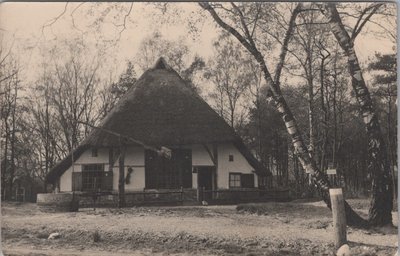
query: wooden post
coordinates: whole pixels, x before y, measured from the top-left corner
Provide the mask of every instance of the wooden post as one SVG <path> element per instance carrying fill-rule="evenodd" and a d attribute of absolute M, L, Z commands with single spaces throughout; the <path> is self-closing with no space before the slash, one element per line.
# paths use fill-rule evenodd
<path fill-rule="evenodd" d="M 126 151 L 125 146 L 120 145 L 122 146 L 120 146 L 119 167 L 119 174 L 118 193 L 118 207 L 121 208 L 125 206 L 125 181 L 124 174 L 125 176 L 124 169 L 125 165 L 124 167 L 125 149 Z"/>
<path fill-rule="evenodd" d="M 184 191 L 183 193 L 183 187 L 181 187 L 180 190 L 180 200 L 182 203 L 183 205 L 183 200 L 184 202 L 183 198 L 184 200 L 183 195 Z"/>
<path fill-rule="evenodd" d="M 201 188 L 199 185 L 197 188 L 197 201 L 200 202 L 202 201 L 202 197 L 201 199 L 202 193 Z"/>
<path fill-rule="evenodd" d="M 213 183 L 212 190 L 217 190 L 218 188 L 218 146 L 217 144 L 213 144 L 213 148 L 214 166 L 215 166 L 213 175 L 214 177 Z M 213 196 L 213 192 L 212 195 L 211 199 L 216 199 Z"/>
<path fill-rule="evenodd" d="M 335 245 L 336 249 L 339 249 L 342 245 L 347 243 L 346 226 L 346 219 L 344 203 L 343 195 L 342 190 L 341 188 L 336 188 L 334 189 L 330 189 L 329 191 L 331 200 L 331 204 L 333 217 L 333 223 L 334 233 Z"/>

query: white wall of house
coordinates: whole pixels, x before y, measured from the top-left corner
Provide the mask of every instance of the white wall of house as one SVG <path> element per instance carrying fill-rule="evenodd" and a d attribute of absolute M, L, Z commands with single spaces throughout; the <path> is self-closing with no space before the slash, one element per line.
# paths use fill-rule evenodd
<path fill-rule="evenodd" d="M 72 191 L 72 169 L 71 167 L 68 169 L 61 175 L 60 180 L 60 192 L 68 192 Z"/>
<path fill-rule="evenodd" d="M 203 145 L 194 145 L 190 148 L 192 148 L 192 165 L 195 166 L 214 166 L 214 164 L 209 154 Z M 208 145 L 208 147 L 212 154 L 213 147 L 210 145 Z"/>
<path fill-rule="evenodd" d="M 145 186 L 145 172 L 144 167 L 131 167 L 133 170 L 132 174 L 131 172 L 130 182 L 129 184 L 125 184 L 125 191 L 142 191 Z M 118 190 L 119 174 L 119 167 L 117 166 L 118 167 L 113 167 L 113 190 Z M 125 167 L 124 177 L 126 177 L 128 170 L 129 167 Z"/>
<path fill-rule="evenodd" d="M 247 173 L 245 174 L 253 173 L 254 169 L 232 143 L 218 145 L 218 188 L 229 189 L 229 173 L 232 172 Z M 133 172 L 131 173 L 130 184 L 125 184 L 125 191 L 135 191 L 142 190 L 145 186 L 145 163 L 144 149 L 140 147 L 129 147 L 126 152 L 125 157 L 125 178 L 129 168 L 133 168 Z M 109 165 L 109 149 L 105 148 L 101 148 L 97 150 L 97 156 L 92 156 L 92 150 L 90 149 L 86 151 L 75 161 L 74 172 L 82 172 L 82 164 L 104 164 L 104 170 L 108 171 Z M 192 145 L 192 166 L 212 166 L 214 165 L 209 154 L 203 145 Z M 72 191 L 72 167 L 69 167 L 60 178 L 60 191 L 63 192 Z M 118 179 L 119 175 L 118 160 L 115 161 L 113 169 L 113 190 L 118 190 Z M 192 180 L 193 188 L 197 188 L 197 174 L 192 172 Z M 230 163 L 229 159 L 229 155 L 233 155 L 234 160 Z M 255 178 L 255 185 L 257 188 L 257 175 L 254 174 Z M 212 146 L 208 145 L 211 152 L 212 152 Z"/>
<path fill-rule="evenodd" d="M 128 191 L 143 190 L 145 183 L 144 160 L 144 149 L 139 147 L 131 147 L 126 150 L 125 161 L 125 177 L 128 172 L 128 168 L 132 168 L 134 170 L 131 174 L 130 183 L 125 185 L 125 190 Z M 92 156 L 92 150 L 90 149 L 86 150 L 79 158 L 75 160 L 74 172 L 82 172 L 82 164 L 104 164 L 104 170 L 107 171 L 109 170 L 109 149 L 105 148 L 99 148 L 97 151 L 97 156 Z M 72 191 L 72 167 L 69 167 L 60 178 L 60 192 L 67 192 Z M 114 162 L 113 173 L 113 190 L 118 190 L 118 180 L 119 176 L 118 159 Z"/>
<path fill-rule="evenodd" d="M 90 149 L 86 150 L 79 158 L 75 160 L 75 162 L 77 165 L 86 164 L 107 164 L 108 166 L 109 160 L 109 149 L 105 148 L 100 148 L 98 149 L 97 150 L 97 156 L 92 156 L 92 150 Z"/>
<path fill-rule="evenodd" d="M 144 149 L 141 147 L 130 147 L 126 149 L 124 164 L 125 166 L 124 177 L 127 177 L 128 169 L 131 168 L 133 169 L 130 179 L 130 184 L 125 184 L 125 191 L 134 191 L 143 190 L 145 186 L 145 160 Z M 119 168 L 118 160 L 114 163 L 113 174 L 113 190 L 118 190 Z"/>
<path fill-rule="evenodd" d="M 229 188 L 229 173 L 232 172 L 248 174 L 253 174 L 254 169 L 248 162 L 244 157 L 232 143 L 228 143 L 224 144 L 220 144 L 218 147 L 218 173 L 217 182 L 218 188 L 227 189 Z M 254 184 L 256 188 L 258 185 L 257 176 L 254 172 Z M 229 161 L 229 155 L 233 155 L 233 161 Z"/>

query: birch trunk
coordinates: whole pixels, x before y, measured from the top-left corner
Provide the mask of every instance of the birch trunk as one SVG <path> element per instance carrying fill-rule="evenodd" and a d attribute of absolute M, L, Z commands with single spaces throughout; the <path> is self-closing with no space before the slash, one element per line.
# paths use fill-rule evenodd
<path fill-rule="evenodd" d="M 392 224 L 392 217 L 391 212 L 393 204 L 393 193 L 392 178 L 388 158 L 386 154 L 385 146 L 378 118 L 372 100 L 361 71 L 357 56 L 354 49 L 354 40 L 349 35 L 345 29 L 338 12 L 334 3 L 330 3 L 325 5 L 320 5 L 321 10 L 330 23 L 332 33 L 347 56 L 349 72 L 352 77 L 352 86 L 357 100 L 360 105 L 360 111 L 365 124 L 368 137 L 368 170 L 372 176 L 372 195 L 371 204 L 369 212 L 369 224 L 375 226 L 382 226 Z"/>

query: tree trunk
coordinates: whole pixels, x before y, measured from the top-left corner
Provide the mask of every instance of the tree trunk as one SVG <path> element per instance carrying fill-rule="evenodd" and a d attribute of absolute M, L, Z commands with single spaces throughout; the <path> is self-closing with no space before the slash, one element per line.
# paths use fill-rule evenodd
<path fill-rule="evenodd" d="M 10 198 L 12 198 L 13 188 L 16 168 L 15 161 L 15 149 L 16 121 L 16 112 L 17 102 L 18 82 L 18 76 L 16 76 L 14 91 L 13 107 L 12 114 L 12 127 L 10 145 L 10 151 L 11 149 L 10 156 L 10 171 L 9 190 L 9 194 Z"/>
<path fill-rule="evenodd" d="M 8 159 L 8 154 L 9 128 L 7 120 L 7 118 L 6 117 L 4 121 L 5 125 L 5 131 L 6 133 L 4 151 L 4 171 L 3 169 L 1 173 L 2 175 L 2 184 L 3 196 L 4 200 L 8 200 L 9 199 L 8 196 L 9 196 L 7 191 L 8 189 L 7 185 L 6 187 L 7 182 L 6 181 L 7 177 Z"/>
<path fill-rule="evenodd" d="M 374 226 L 392 225 L 392 216 L 391 212 L 393 204 L 393 192 L 392 180 L 388 158 L 386 154 L 385 146 L 379 122 L 369 91 L 363 78 L 360 66 L 354 48 L 354 42 L 347 33 L 334 3 L 330 3 L 321 6 L 321 10 L 328 20 L 331 26 L 331 30 L 343 50 L 347 56 L 349 72 L 352 77 L 352 86 L 357 100 L 360 105 L 361 114 L 366 127 L 368 138 L 368 169 L 372 175 L 372 195 L 371 204 L 369 212 L 369 223 Z"/>

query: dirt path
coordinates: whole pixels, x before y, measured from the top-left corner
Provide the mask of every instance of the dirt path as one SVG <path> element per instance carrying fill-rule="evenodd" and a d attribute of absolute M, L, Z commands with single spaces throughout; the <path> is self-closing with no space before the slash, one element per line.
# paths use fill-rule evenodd
<path fill-rule="evenodd" d="M 18 248 L 16 249 L 5 249 L 3 253 L 9 256 L 27 256 L 25 255 L 34 256 L 49 256 L 47 255 L 56 256 L 56 255 L 63 256 L 74 256 L 78 255 L 93 256 L 110 256 L 110 252 L 108 251 L 81 250 L 81 251 L 74 250 L 68 249 L 38 249 Z M 152 253 L 151 250 L 145 251 L 147 250 L 141 250 L 139 251 L 113 252 L 112 253 L 113 256 L 125 256 L 129 255 L 133 256 L 146 255 L 153 255 L 158 256 Z M 159 256 L 163 254 L 158 254 Z"/>
<path fill-rule="evenodd" d="M 179 207 L 144 207 L 119 210 L 115 209 L 84 209 L 77 213 L 43 213 L 34 205 L 25 205 L 18 207 L 14 205 L 5 205 L 2 209 L 2 239 L 6 254 L 13 255 L 89 255 L 114 252 L 118 255 L 162 255 L 166 254 L 187 255 L 239 255 L 333 255 L 332 230 L 330 212 L 319 202 L 317 203 L 288 203 L 284 204 L 268 203 L 268 212 L 264 215 L 237 213 L 235 206 Z M 361 255 L 394 255 L 397 235 L 372 233 L 360 230 L 349 229 L 348 239 L 353 250 Z M 45 238 L 52 232 L 61 232 L 61 239 L 49 241 Z M 45 254 L 46 252 L 65 249 L 66 254 Z M 93 235 L 96 231 L 101 238 L 99 242 L 93 242 Z M 33 250 L 33 254 L 21 254 Z"/>

